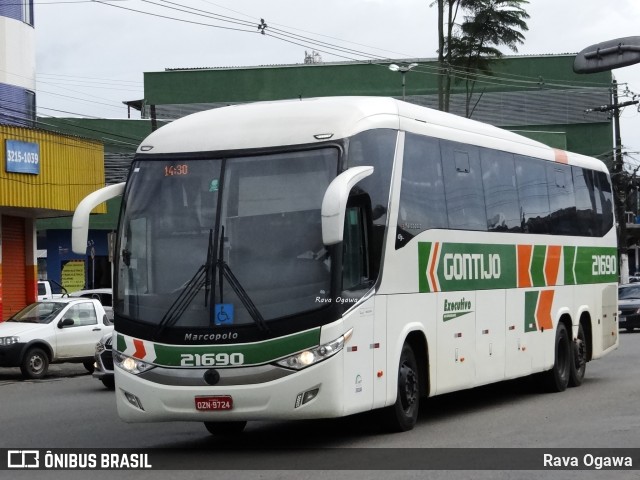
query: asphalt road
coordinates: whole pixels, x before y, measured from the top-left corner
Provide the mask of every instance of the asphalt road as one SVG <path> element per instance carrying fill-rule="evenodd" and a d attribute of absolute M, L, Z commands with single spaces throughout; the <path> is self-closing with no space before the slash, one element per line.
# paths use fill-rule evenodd
<path fill-rule="evenodd" d="M 81 365 L 53 365 L 51 374 L 41 381 L 23 381 L 17 368 L 0 370 L 0 448 L 126 448 L 133 449 L 156 448 L 215 451 L 222 447 L 233 447 L 248 452 L 244 468 L 253 469 L 250 451 L 268 448 L 291 449 L 291 455 L 282 457 L 282 465 L 299 466 L 296 471 L 217 471 L 214 478 L 336 478 L 327 471 L 310 471 L 295 454 L 295 449 L 345 449 L 469 448 L 472 455 L 479 448 L 640 448 L 640 333 L 621 333 L 621 348 L 606 357 L 588 364 L 586 379 L 581 387 L 554 394 L 540 394 L 535 382 L 528 379 L 512 381 L 429 399 L 422 404 L 419 423 L 413 431 L 400 434 L 388 434 L 381 430 L 371 414 L 333 420 L 288 422 L 251 422 L 242 436 L 232 439 L 212 438 L 200 423 L 124 424 L 117 416 L 113 395 L 87 373 Z M 343 472 L 349 478 L 625 478 L 640 479 L 640 470 L 621 472 L 598 472 L 452 471 L 364 471 L 381 460 L 373 457 L 371 463 L 347 464 L 344 468 L 364 470 Z M 0 476 L 11 473 L 7 478 L 77 478 L 87 478 L 86 472 L 1 472 Z M 176 478 L 169 471 L 135 472 L 136 478 Z M 207 472 L 187 469 L 178 478 L 212 478 Z M 91 478 L 113 478 L 113 472 L 91 472 Z M 353 455 L 354 462 L 363 462 L 361 456 Z M 118 476 L 129 478 L 131 471 Z"/>

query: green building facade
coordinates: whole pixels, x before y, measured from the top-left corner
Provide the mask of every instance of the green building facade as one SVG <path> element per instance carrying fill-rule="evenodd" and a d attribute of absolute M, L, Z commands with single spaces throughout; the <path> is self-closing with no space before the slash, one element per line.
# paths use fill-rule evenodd
<path fill-rule="evenodd" d="M 608 114 L 595 112 L 585 113 L 589 109 L 611 102 L 612 72 L 584 75 L 574 74 L 572 68 L 575 55 L 555 55 L 506 57 L 493 63 L 491 74 L 478 76 L 475 82 L 469 83 L 457 77 L 452 81 L 450 113 L 466 116 L 467 89 L 473 89 L 469 104 L 471 118 L 517 132 L 556 147 L 606 160 L 613 148 L 612 125 Z M 360 63 L 343 62 L 290 65 L 200 69 L 172 69 L 144 74 L 145 96 L 142 109 L 143 117 L 170 120 L 201 110 L 248 102 L 344 95 L 403 97 L 401 74 L 388 68 L 392 62 Z M 405 82 L 404 96 L 406 101 L 434 108 L 438 107 L 438 75 L 435 60 L 409 59 L 395 64 L 418 63 L 413 69 L 403 75 Z"/>

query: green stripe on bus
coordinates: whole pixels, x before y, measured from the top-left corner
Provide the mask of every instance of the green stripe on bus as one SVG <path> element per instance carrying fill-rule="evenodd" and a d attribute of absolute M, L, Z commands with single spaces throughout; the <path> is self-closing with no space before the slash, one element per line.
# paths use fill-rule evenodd
<path fill-rule="evenodd" d="M 576 252 L 576 247 L 570 246 L 563 246 L 564 268 L 564 285 L 575 285 L 576 283 L 575 275 L 573 271 Z"/>
<path fill-rule="evenodd" d="M 318 346 L 320 339 L 320 327 L 288 336 L 253 343 L 214 345 L 177 345 L 155 344 L 156 358 L 152 364 L 164 366 L 181 366 L 182 355 L 207 354 L 242 354 L 244 359 L 243 365 L 255 365 L 268 363 L 306 349 Z"/>
<path fill-rule="evenodd" d="M 531 276 L 532 282 L 534 287 L 541 287 L 546 285 L 545 281 L 544 268 L 546 256 L 546 246 L 542 245 L 536 245 L 533 249 L 532 259 L 531 266 Z"/>
<path fill-rule="evenodd" d="M 617 248 L 613 247 L 577 247 L 575 267 L 575 279 L 577 284 L 590 284 L 608 282 L 617 282 L 618 278 L 617 271 Z"/>
<path fill-rule="evenodd" d="M 513 288 L 517 287 L 516 272 L 516 245 L 481 244 L 443 243 L 440 252 L 437 275 L 442 291 L 477 290 L 492 289 Z"/>
<path fill-rule="evenodd" d="M 116 351 L 121 352 L 123 352 L 127 347 L 125 339 L 123 335 L 118 334 L 117 337 L 116 347 Z"/>
<path fill-rule="evenodd" d="M 539 293 L 538 291 L 526 291 L 525 294 L 525 299 L 524 332 L 529 332 L 537 330 L 536 314 L 536 309 L 538 301 Z"/>
<path fill-rule="evenodd" d="M 441 292 L 454 291 L 517 288 L 517 246 L 500 244 L 442 243 L 439 249 L 438 259 L 432 259 L 432 263 L 437 262 L 436 275 Z M 608 283 L 617 282 L 617 256 L 615 247 L 586 247 L 564 246 L 562 250 L 564 277 L 557 278 L 556 285 L 566 285 Z M 547 245 L 533 245 L 530 273 L 533 287 L 553 286 L 546 283 L 545 274 L 545 265 L 547 253 Z M 418 279 L 420 292 L 430 292 L 429 279 L 429 258 L 432 253 L 433 242 L 418 242 Z"/>
<path fill-rule="evenodd" d="M 419 292 L 429 292 L 430 290 L 428 280 L 428 270 L 429 264 L 428 264 L 431 252 L 431 248 L 432 244 L 429 242 L 420 242 L 418 245 L 418 255 L 419 277 Z"/>

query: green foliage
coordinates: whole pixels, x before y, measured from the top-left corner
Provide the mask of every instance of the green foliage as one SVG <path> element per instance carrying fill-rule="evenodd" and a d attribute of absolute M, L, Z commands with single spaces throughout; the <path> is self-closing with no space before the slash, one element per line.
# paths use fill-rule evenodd
<path fill-rule="evenodd" d="M 451 88 L 451 79 L 465 82 L 467 118 L 472 115 L 471 101 L 474 94 L 476 74 L 481 73 L 486 75 L 491 73 L 491 62 L 502 57 L 499 47 L 504 46 L 516 53 L 518 46 L 524 43 L 525 38 L 522 32 L 529 30 L 525 20 L 530 17 L 524 9 L 529 0 L 438 0 L 438 7 L 443 9 L 443 15 L 439 15 L 439 21 L 444 22 L 444 8 L 447 7 L 448 14 L 446 28 L 439 26 L 439 32 L 447 31 L 447 35 L 440 34 L 440 44 L 443 51 L 439 52 L 439 58 L 445 69 L 446 80 L 440 93 L 444 100 L 440 102 L 446 112 L 449 108 L 449 99 Z M 465 12 L 464 21 L 459 25 L 454 22 L 459 8 Z"/>

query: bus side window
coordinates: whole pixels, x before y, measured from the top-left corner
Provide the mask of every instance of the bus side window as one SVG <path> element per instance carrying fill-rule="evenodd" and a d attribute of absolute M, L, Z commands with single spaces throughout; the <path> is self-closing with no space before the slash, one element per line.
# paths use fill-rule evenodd
<path fill-rule="evenodd" d="M 343 273 L 342 278 L 343 290 L 353 290 L 369 286 L 369 268 L 367 214 L 364 206 L 347 206 L 345 218 L 343 249 Z"/>
<path fill-rule="evenodd" d="M 597 184 L 596 191 L 598 196 L 599 196 L 602 209 L 599 221 L 600 227 L 600 235 L 604 235 L 614 226 L 613 203 L 613 198 L 611 185 L 608 180 L 606 174 L 603 172 L 595 172 L 595 176 L 597 180 Z"/>

